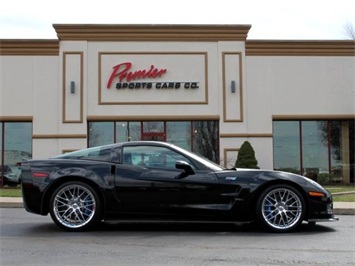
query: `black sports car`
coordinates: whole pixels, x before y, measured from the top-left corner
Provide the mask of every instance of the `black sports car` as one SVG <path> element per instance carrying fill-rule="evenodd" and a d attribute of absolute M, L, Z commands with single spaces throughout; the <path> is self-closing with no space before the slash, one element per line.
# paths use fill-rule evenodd
<path fill-rule="evenodd" d="M 331 194 L 316 182 L 302 176 L 284 172 L 248 169 L 225 169 L 195 154 L 165 142 L 140 141 L 138 142 L 126 142 L 80 150 L 62 155 L 46 160 L 33 160 L 22 163 L 22 185 L 24 205 L 27 211 L 42 215 L 50 214 L 54 222 L 60 227 L 70 231 L 77 231 L 87 229 L 101 221 L 110 219 L 129 220 L 133 219 L 167 221 L 190 221 L 257 222 L 270 231 L 287 232 L 295 229 L 304 221 L 310 223 L 339 220 L 333 216 Z"/>

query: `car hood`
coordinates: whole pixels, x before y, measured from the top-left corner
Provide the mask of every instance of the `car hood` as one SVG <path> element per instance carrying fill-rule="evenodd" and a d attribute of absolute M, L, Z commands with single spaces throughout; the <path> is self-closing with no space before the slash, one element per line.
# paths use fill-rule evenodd
<path fill-rule="evenodd" d="M 220 183 L 225 184 L 237 183 L 246 185 L 250 187 L 250 188 L 259 186 L 264 183 L 276 181 L 278 180 L 296 184 L 297 185 L 302 187 L 306 191 L 317 191 L 325 193 L 330 194 L 326 189 L 316 182 L 306 177 L 299 175 L 287 172 L 277 171 L 258 169 L 251 169 L 239 168 L 235 170 L 224 170 L 216 173 L 217 176 Z"/>

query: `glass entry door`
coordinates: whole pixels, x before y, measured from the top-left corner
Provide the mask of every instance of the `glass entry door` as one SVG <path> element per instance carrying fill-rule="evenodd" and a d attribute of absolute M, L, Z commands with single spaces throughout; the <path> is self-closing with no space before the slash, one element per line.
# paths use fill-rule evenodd
<path fill-rule="evenodd" d="M 141 140 L 152 141 L 166 141 L 166 123 L 162 121 L 144 121 L 146 122 L 142 122 L 141 131 Z"/>

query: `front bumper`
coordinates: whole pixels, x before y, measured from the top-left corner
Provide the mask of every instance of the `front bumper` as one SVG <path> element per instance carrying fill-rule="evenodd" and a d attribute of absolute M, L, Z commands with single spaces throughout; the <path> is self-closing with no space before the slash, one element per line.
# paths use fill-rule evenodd
<path fill-rule="evenodd" d="M 309 213 L 307 221 L 310 222 L 334 222 L 339 220 L 340 219 L 334 216 L 333 207 L 333 202 L 332 197 L 330 193 L 327 193 L 326 196 L 322 197 L 310 197 L 309 200 Z"/>
<path fill-rule="evenodd" d="M 317 219 L 308 219 L 308 222 L 334 222 L 339 221 L 339 218 L 335 217 L 332 218 L 320 219 L 315 218 Z"/>

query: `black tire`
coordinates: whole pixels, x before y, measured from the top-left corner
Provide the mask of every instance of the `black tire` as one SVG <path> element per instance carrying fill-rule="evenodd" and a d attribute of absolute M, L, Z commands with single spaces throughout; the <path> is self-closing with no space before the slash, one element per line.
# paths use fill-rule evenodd
<path fill-rule="evenodd" d="M 60 227 L 68 231 L 83 231 L 89 229 L 100 221 L 101 211 L 101 203 L 97 193 L 90 185 L 79 181 L 71 181 L 61 185 L 56 189 L 51 197 L 49 205 L 50 214 L 53 221 Z"/>
<path fill-rule="evenodd" d="M 274 185 L 267 188 L 258 198 L 256 206 L 256 216 L 259 223 L 261 225 L 269 231 L 276 232 L 287 232 L 295 230 L 303 221 L 306 210 L 305 202 L 303 197 L 299 191 L 293 187 L 285 184 L 281 184 L 279 185 Z"/>

